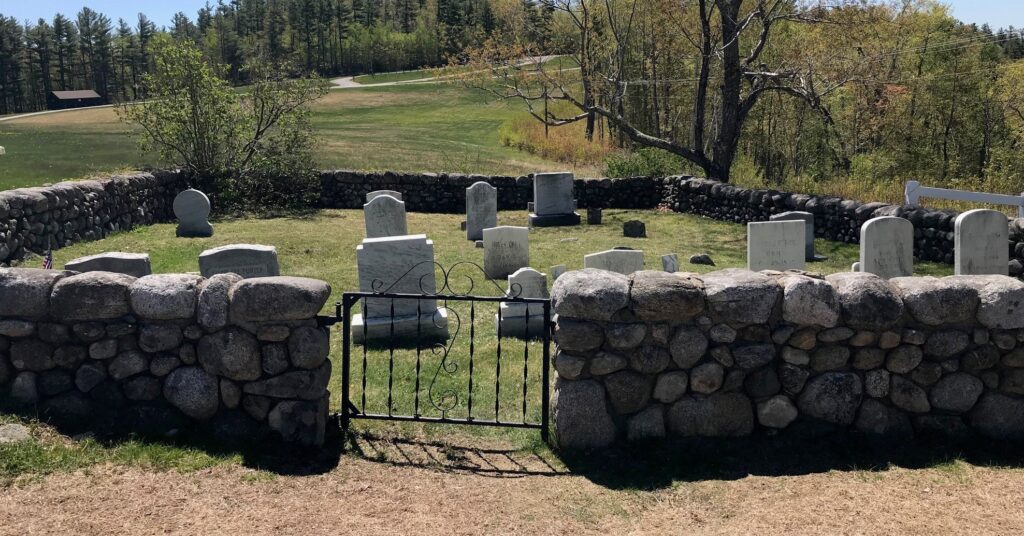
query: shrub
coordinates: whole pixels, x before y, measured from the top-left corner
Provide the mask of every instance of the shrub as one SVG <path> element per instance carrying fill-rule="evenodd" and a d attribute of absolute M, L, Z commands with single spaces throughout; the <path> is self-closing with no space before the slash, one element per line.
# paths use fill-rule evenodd
<path fill-rule="evenodd" d="M 664 176 L 682 173 L 686 167 L 682 158 L 662 150 L 653 148 L 641 148 L 635 151 L 627 153 L 617 153 L 609 155 L 606 160 L 607 174 L 611 177 L 654 176 Z"/>

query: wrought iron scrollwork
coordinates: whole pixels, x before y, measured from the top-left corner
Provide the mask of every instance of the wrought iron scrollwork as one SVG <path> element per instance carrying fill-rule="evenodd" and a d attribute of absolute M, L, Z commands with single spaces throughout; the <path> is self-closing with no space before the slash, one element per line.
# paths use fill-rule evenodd
<path fill-rule="evenodd" d="M 453 377 L 459 372 L 459 366 L 457 362 L 449 360 L 449 356 L 461 329 L 461 318 L 456 310 L 448 308 L 446 303 L 435 312 L 432 319 L 436 327 L 441 328 L 439 318 L 443 318 L 442 310 L 446 311 L 449 317 L 448 324 L 451 335 L 447 343 L 435 343 L 431 349 L 431 354 L 441 357 L 428 389 L 428 399 L 432 406 L 441 413 L 442 418 L 447 418 L 448 412 L 460 405 L 460 397 L 456 389 L 451 389 L 435 392 L 439 375 L 443 372 L 449 376 Z M 454 331 L 451 330 L 451 319 L 454 315 L 455 323 Z"/>
<path fill-rule="evenodd" d="M 433 271 L 420 275 L 417 279 L 417 287 L 421 296 L 428 297 L 436 297 L 444 295 L 463 297 L 470 297 L 476 287 L 476 280 L 469 274 L 456 274 L 456 269 L 473 267 L 482 275 L 486 281 L 490 282 L 501 296 L 513 300 L 520 297 L 522 290 L 521 285 L 514 283 L 507 290 L 502 288 L 495 280 L 489 279 L 483 267 L 471 261 L 462 261 L 454 264 L 448 268 L 435 261 L 424 261 L 416 264 L 386 287 L 386 282 L 376 279 L 371 282 L 371 293 L 383 295 L 391 293 L 399 284 L 407 279 L 424 266 L 431 265 L 439 270 L 441 275 L 439 282 L 431 291 L 429 282 L 437 282 L 437 273 Z M 458 290 L 454 285 L 458 275 L 458 280 L 465 280 L 468 287 Z"/>

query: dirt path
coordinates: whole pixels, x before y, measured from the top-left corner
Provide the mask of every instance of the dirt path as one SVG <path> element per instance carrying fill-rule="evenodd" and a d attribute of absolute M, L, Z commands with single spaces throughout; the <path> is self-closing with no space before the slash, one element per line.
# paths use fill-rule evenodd
<path fill-rule="evenodd" d="M 362 456 L 346 455 L 332 471 L 318 476 L 276 476 L 239 467 L 226 467 L 196 473 L 154 472 L 143 469 L 107 466 L 20 483 L 0 492 L 0 534 L 438 534 L 1020 534 L 1024 529 L 1024 470 L 976 467 L 960 462 L 940 468 L 866 471 L 832 471 L 790 476 L 753 476 L 674 483 L 651 491 L 618 490 L 564 470 L 537 455 L 494 451 L 447 452 L 416 443 L 390 444 L 384 448 L 368 444 Z"/>

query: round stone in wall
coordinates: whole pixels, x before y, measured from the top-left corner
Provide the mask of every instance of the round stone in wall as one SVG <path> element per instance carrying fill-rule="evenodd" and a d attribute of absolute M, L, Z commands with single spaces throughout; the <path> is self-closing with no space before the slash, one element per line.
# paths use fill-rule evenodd
<path fill-rule="evenodd" d="M 178 237 L 209 237 L 213 235 L 213 227 L 208 221 L 211 210 L 211 204 L 208 197 L 203 192 L 193 189 L 188 189 L 178 194 L 173 203 L 173 211 L 179 222 L 176 233 Z"/>

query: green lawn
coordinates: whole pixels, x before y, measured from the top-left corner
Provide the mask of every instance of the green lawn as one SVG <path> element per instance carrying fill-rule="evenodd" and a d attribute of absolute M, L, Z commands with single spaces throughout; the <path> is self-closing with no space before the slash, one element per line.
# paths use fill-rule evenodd
<path fill-rule="evenodd" d="M 410 71 L 406 71 L 386 73 L 362 75 L 354 77 L 353 81 L 360 84 L 374 84 L 420 80 L 436 76 L 437 72 L 432 70 L 414 70 Z"/>

